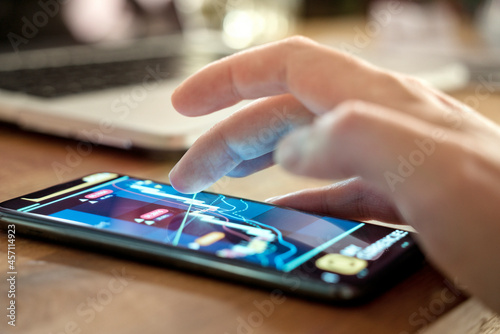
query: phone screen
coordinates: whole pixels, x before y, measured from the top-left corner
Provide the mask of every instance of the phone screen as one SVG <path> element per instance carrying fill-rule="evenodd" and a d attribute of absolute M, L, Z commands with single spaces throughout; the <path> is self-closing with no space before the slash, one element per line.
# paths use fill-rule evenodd
<path fill-rule="evenodd" d="M 4 207 L 27 213 L 51 217 L 69 224 L 78 225 L 143 239 L 148 241 L 201 252 L 220 258 L 237 260 L 285 273 L 302 271 L 326 283 L 336 283 L 341 280 L 353 282 L 365 279 L 383 268 L 394 256 L 415 245 L 408 231 L 390 229 L 365 223 L 315 215 L 259 202 L 212 193 L 204 192 L 189 195 L 178 192 L 169 185 L 152 181 L 109 173 L 98 173 L 50 191 L 35 193 L 2 203 Z"/>

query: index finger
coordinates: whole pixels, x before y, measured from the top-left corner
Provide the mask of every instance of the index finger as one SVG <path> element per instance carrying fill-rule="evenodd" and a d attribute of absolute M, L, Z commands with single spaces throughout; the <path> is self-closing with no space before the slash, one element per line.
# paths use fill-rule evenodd
<path fill-rule="evenodd" d="M 172 96 L 172 103 L 179 112 L 188 116 L 200 116 L 230 106 L 242 100 L 289 93 L 293 94 L 302 104 L 315 113 L 322 113 L 333 108 L 337 104 L 346 99 L 361 99 L 373 101 L 376 90 L 366 90 L 361 87 L 367 86 L 378 71 L 370 65 L 361 60 L 319 44 L 303 37 L 293 37 L 233 55 L 207 66 L 181 84 Z"/>

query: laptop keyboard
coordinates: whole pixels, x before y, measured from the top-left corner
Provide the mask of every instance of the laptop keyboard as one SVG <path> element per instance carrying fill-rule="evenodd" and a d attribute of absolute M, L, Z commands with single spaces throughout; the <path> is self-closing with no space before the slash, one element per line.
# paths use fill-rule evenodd
<path fill-rule="evenodd" d="M 20 92 L 44 98 L 52 98 L 122 86 L 145 83 L 149 84 L 170 78 L 188 75 L 207 63 L 221 57 L 221 55 L 210 55 L 196 56 L 176 55 L 161 58 L 139 59 L 127 61 L 66 66 L 31 69 L 22 69 L 0 72 L 0 89 L 16 92 Z"/>

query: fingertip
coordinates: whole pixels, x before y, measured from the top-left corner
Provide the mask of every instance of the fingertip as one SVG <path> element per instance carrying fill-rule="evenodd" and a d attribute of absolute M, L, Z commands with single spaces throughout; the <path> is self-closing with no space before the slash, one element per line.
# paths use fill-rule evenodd
<path fill-rule="evenodd" d="M 171 96 L 171 102 L 176 111 L 187 117 L 195 117 L 204 115 L 211 111 L 207 109 L 211 102 L 207 98 L 207 88 L 203 87 L 207 85 L 203 78 L 196 73 L 182 82 L 174 91 Z"/>
<path fill-rule="evenodd" d="M 185 116 L 189 116 L 189 111 L 186 104 L 187 99 L 185 97 L 185 87 L 184 83 L 181 83 L 174 91 L 171 96 L 171 101 L 172 105 L 176 111 Z"/>
<path fill-rule="evenodd" d="M 175 190 L 179 192 L 187 194 L 197 192 L 192 190 L 189 185 L 189 183 L 185 182 L 187 180 L 180 175 L 179 174 L 177 168 L 176 169 L 177 165 L 170 171 L 169 175 L 169 179 L 170 183 Z"/>
<path fill-rule="evenodd" d="M 180 166 L 178 164 L 170 171 L 169 176 L 170 183 L 175 190 L 182 193 L 187 194 L 192 194 L 197 193 L 211 186 L 214 182 L 209 179 L 200 177 L 195 177 L 196 173 L 186 172 L 185 170 L 185 166 Z"/>

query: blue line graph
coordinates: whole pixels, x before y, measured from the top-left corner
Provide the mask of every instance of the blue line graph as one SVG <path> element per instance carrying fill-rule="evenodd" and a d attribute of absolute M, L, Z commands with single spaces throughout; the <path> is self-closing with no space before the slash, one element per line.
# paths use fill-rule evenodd
<path fill-rule="evenodd" d="M 347 236 L 351 234 L 351 233 L 365 225 L 364 223 L 360 223 L 360 224 L 341 234 L 336 237 L 331 239 L 323 244 L 298 257 L 284 266 L 282 271 L 288 272 L 294 269 L 303 263 L 321 252 L 335 243 Z"/>
<path fill-rule="evenodd" d="M 246 223 L 265 228 L 271 230 L 275 232 L 279 243 L 286 247 L 290 249 L 282 254 L 277 255 L 274 259 L 275 264 L 277 269 L 281 269 L 284 265 L 284 260 L 294 255 L 297 251 L 297 247 L 293 244 L 283 239 L 282 232 L 273 226 L 262 223 L 255 220 L 245 218 L 244 216 L 238 213 L 243 213 L 247 210 L 249 206 L 247 202 L 241 199 L 239 200 L 244 204 L 244 208 L 236 211 L 236 206 L 232 205 L 225 200 L 225 196 L 219 195 L 220 196 L 209 205 L 214 206 L 215 201 L 219 200 L 231 208 L 230 210 L 226 209 L 218 209 L 221 211 L 229 218 L 234 218 L 242 221 Z"/>
<path fill-rule="evenodd" d="M 34 211 L 49 205 L 62 205 L 62 202 L 89 192 L 105 189 L 113 189 L 109 195 L 98 199 L 90 205 L 79 202 L 64 210 L 64 218 L 90 225 L 95 219 L 96 225 L 101 220 L 108 223 L 105 228 L 116 228 L 112 231 L 127 234 L 137 232 L 137 236 L 177 246 L 195 249 L 222 257 L 235 258 L 288 272 L 295 269 L 327 249 L 339 241 L 361 228 L 365 224 L 338 220 L 293 212 L 266 204 L 204 192 L 191 195 L 185 195 L 177 192 L 170 186 L 150 181 L 122 177 L 41 205 L 35 204 L 19 209 L 27 212 Z M 144 220 L 138 218 L 162 209 L 164 215 Z M 210 242 L 198 241 L 211 236 L 214 241 Z M 75 218 L 85 214 L 85 218 Z"/>
<path fill-rule="evenodd" d="M 181 247 L 191 247 L 220 256 L 238 258 L 287 272 L 296 268 L 335 243 L 363 226 L 363 224 L 344 225 L 338 226 L 332 223 L 330 230 L 336 233 L 332 239 L 319 242 L 313 241 L 301 241 L 294 236 L 308 229 L 311 236 L 315 232 L 314 221 L 321 221 L 321 217 L 302 215 L 306 218 L 303 223 L 294 215 L 297 225 L 278 224 L 282 209 L 265 204 L 217 194 L 199 193 L 188 196 L 177 192 L 167 185 L 136 179 L 121 179 L 113 181 L 112 186 L 120 191 L 116 193 L 117 198 L 139 201 L 143 198 L 145 205 L 171 210 L 174 214 L 170 217 L 149 227 L 150 231 L 155 231 L 157 237 L 162 234 L 162 242 Z M 204 245 L 195 241 L 214 232 L 223 235 L 222 239 L 218 239 L 212 244 Z M 109 187 L 109 182 L 99 187 Z M 323 227 L 330 224 L 324 221 Z M 295 245 L 293 240 L 299 240 Z"/>

